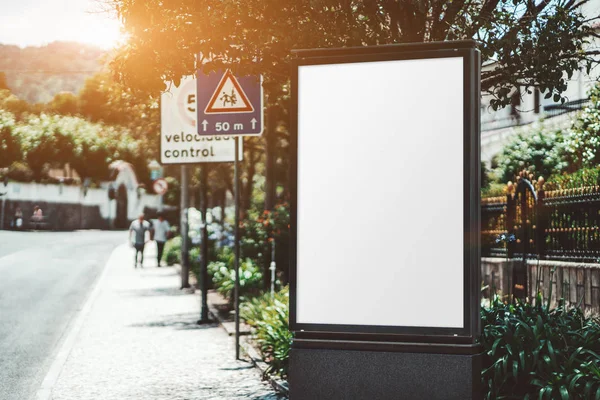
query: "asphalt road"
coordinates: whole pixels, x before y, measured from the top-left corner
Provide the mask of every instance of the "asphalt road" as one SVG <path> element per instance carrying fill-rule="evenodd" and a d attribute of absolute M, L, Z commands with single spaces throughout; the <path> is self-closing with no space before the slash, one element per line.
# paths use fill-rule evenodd
<path fill-rule="evenodd" d="M 75 232 L 22 232 L 0 231 L 0 400 L 26 400 L 34 397 L 74 317 L 82 307 L 114 248 L 127 240 L 126 232 L 81 231 Z"/>

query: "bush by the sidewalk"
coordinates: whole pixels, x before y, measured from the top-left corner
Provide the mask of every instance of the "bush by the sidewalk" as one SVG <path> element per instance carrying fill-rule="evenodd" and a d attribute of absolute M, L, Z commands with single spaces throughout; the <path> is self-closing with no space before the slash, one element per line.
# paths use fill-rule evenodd
<path fill-rule="evenodd" d="M 263 273 L 263 289 L 268 290 L 270 283 L 270 271 L 268 270 L 271 260 L 273 240 L 276 248 L 275 255 L 275 259 L 277 271 L 277 275 L 280 281 L 287 283 L 287 274 L 289 262 L 289 203 L 282 203 L 276 205 L 273 210 L 250 209 L 247 217 L 241 224 L 242 230 L 241 251 L 244 256 L 253 259 L 260 266 Z"/>
<path fill-rule="evenodd" d="M 585 316 L 580 308 L 566 309 L 563 301 L 555 310 L 543 305 L 540 297 L 534 305 L 527 303 L 504 304 L 496 298 L 489 307 L 482 307 L 481 313 L 483 332 L 480 342 L 484 348 L 484 366 L 481 377 L 485 391 L 485 399 L 528 399 L 547 398 L 570 399 L 600 399 L 600 319 Z M 289 330 L 289 295 L 287 286 L 273 297 L 269 293 L 242 302 L 240 314 L 255 330 L 257 343 L 271 372 L 286 378 L 292 334 Z"/>
<path fill-rule="evenodd" d="M 231 264 L 224 261 L 218 261 L 210 263 L 208 267 L 209 275 L 212 275 L 212 280 L 218 292 L 227 298 L 231 301 L 233 298 L 233 293 L 235 285 L 235 271 L 232 260 Z M 247 259 L 240 263 L 240 297 L 254 296 L 258 294 L 262 280 L 262 274 L 256 263 L 252 259 Z"/>
<path fill-rule="evenodd" d="M 261 296 L 250 299 L 243 303 L 240 310 L 240 315 L 247 323 L 255 328 L 256 340 L 265 361 L 269 366 L 267 373 L 274 373 L 284 378 L 287 376 L 288 369 L 289 351 L 291 346 L 292 334 L 289 330 L 289 287 L 285 287 L 279 292 L 272 296 L 268 292 Z"/>
<path fill-rule="evenodd" d="M 178 236 L 168 240 L 165 244 L 163 256 L 163 261 L 165 261 L 168 265 L 172 265 L 180 262 L 181 247 L 182 241 L 181 236 Z"/>
<path fill-rule="evenodd" d="M 538 298 L 535 306 L 528 303 L 505 304 L 496 299 L 489 308 L 482 308 L 481 315 L 484 329 L 481 342 L 485 350 L 485 361 L 482 377 L 487 399 L 507 398 L 524 399 L 550 398 L 567 399 L 600 399 L 600 325 L 598 319 L 586 318 L 580 308 L 566 309 L 563 302 L 554 310 L 542 305 L 542 299 Z"/>

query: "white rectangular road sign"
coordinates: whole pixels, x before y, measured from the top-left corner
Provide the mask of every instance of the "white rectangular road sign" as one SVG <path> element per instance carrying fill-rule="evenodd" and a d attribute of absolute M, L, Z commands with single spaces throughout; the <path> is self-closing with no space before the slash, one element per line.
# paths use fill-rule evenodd
<path fill-rule="evenodd" d="M 210 162 L 233 162 L 235 158 L 235 144 L 233 138 L 226 136 L 206 136 L 197 134 L 196 120 L 197 116 L 196 107 L 196 82 L 192 76 L 183 77 L 179 86 L 170 85 L 170 90 L 161 95 L 161 124 L 160 157 L 161 164 L 190 164 Z M 239 161 L 242 159 L 243 151 L 240 145 Z"/>

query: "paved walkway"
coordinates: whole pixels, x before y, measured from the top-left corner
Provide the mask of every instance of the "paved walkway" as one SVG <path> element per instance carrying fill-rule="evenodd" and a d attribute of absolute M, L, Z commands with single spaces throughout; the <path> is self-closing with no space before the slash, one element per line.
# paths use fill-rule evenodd
<path fill-rule="evenodd" d="M 133 269 L 133 250 L 123 244 L 114 251 L 100 280 L 80 314 L 72 323 L 63 345 L 37 396 L 39 400 L 133 399 L 137 400 L 170 399 L 239 399 L 274 400 L 279 398 L 260 377 L 260 373 L 247 362 L 235 360 L 233 340 L 216 324 L 201 326 L 196 325 L 199 315 L 199 296 L 179 291 L 180 279 L 173 268 L 156 268 L 156 262 L 152 255 L 154 245 L 147 249 L 144 268 Z"/>

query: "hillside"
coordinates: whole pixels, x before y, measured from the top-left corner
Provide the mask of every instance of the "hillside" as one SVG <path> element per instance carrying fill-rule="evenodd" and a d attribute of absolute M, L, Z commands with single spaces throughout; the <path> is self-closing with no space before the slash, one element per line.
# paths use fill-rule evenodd
<path fill-rule="evenodd" d="M 102 61 L 106 58 L 107 52 L 96 47 L 84 44 L 69 42 L 54 42 L 44 46 L 21 48 L 17 46 L 0 44 L 0 72 L 5 72 L 8 86 L 18 97 L 31 103 L 48 102 L 58 93 L 64 91 L 76 93 L 82 88 L 86 78 L 92 76 L 102 68 Z"/>

